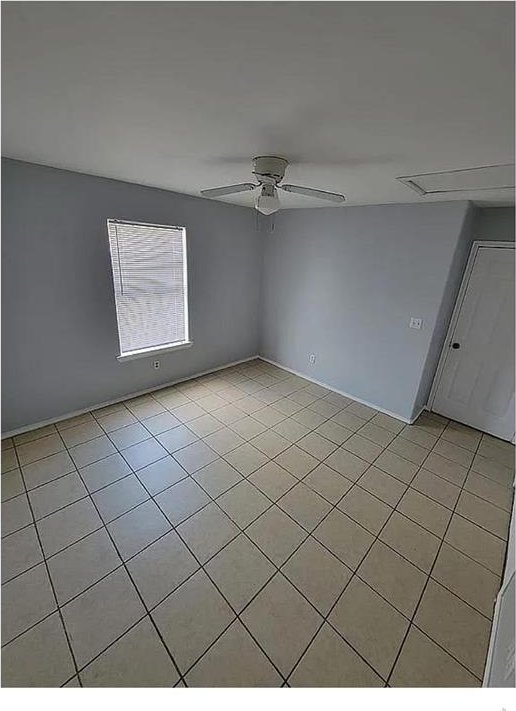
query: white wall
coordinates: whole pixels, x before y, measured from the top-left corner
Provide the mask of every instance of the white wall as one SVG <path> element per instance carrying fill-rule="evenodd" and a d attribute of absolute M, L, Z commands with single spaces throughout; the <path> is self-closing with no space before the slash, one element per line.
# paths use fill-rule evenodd
<path fill-rule="evenodd" d="M 2 254 L 2 432 L 23 427 L 256 354 L 258 350 L 258 323 L 261 247 L 253 212 L 249 209 L 112 180 L 7 160 L 3 164 Z M 119 349 L 106 220 L 112 218 L 187 226 L 191 335 L 194 345 L 189 349 L 161 355 L 161 370 L 152 370 L 150 358 L 121 363 L 116 360 Z"/>

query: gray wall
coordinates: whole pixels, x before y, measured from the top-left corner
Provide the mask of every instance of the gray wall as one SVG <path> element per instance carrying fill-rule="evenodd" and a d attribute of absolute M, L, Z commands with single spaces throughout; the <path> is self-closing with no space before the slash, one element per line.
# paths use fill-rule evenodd
<path fill-rule="evenodd" d="M 258 325 L 261 246 L 261 236 L 257 231 L 252 210 L 122 182 L 13 161 L 3 160 L 2 251 L 2 370 L 3 432 L 64 414 L 256 354 L 258 350 Z M 116 360 L 119 350 L 106 221 L 110 218 L 180 225 L 187 227 L 191 332 L 194 345 L 189 349 L 162 355 L 160 371 L 152 370 L 150 358 L 121 363 Z"/>
<path fill-rule="evenodd" d="M 292 210 L 278 214 L 274 233 L 264 236 L 265 246 L 262 295 L 261 353 L 268 358 L 405 418 L 411 418 L 416 410 L 422 381 L 429 367 L 427 363 L 437 325 L 438 340 L 442 305 L 456 252 L 468 213 L 468 202 Z M 410 316 L 424 319 L 423 330 L 408 329 Z M 308 364 L 311 352 L 318 357 L 315 365 Z"/>
<path fill-rule="evenodd" d="M 490 240 L 511 241 L 515 241 L 515 212 L 513 207 L 495 207 L 493 208 L 482 208 L 476 210 L 475 221 L 473 229 L 473 240 Z"/>

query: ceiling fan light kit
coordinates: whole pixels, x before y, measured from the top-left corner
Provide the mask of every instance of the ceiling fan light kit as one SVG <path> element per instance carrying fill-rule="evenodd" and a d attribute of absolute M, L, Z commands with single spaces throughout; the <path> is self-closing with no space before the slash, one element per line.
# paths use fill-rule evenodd
<path fill-rule="evenodd" d="M 279 210 L 281 205 L 278 195 L 278 189 L 283 191 L 320 199 L 336 203 L 341 203 L 345 201 L 344 195 L 336 193 L 299 186 L 284 184 L 280 184 L 284 177 L 288 162 L 285 158 L 274 156 L 258 156 L 253 159 L 253 173 L 258 183 L 244 183 L 216 188 L 208 189 L 200 191 L 203 196 L 213 198 L 254 190 L 260 188 L 260 193 L 255 202 L 255 208 L 264 215 L 269 215 Z"/>

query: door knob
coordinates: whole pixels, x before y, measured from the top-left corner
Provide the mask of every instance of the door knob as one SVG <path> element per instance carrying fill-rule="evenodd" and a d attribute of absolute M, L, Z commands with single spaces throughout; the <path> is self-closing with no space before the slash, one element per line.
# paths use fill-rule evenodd
<path fill-rule="evenodd" d="M 455 342 L 453 343 L 452 344 L 452 348 L 455 349 L 460 349 L 460 344 L 461 343 Z"/>

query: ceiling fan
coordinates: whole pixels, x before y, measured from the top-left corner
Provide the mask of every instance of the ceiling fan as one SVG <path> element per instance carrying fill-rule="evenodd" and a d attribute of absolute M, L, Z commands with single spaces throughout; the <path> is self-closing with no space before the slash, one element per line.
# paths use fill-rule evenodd
<path fill-rule="evenodd" d="M 336 203 L 341 203 L 345 201 L 344 195 L 326 191 L 288 184 L 280 184 L 284 177 L 288 162 L 285 158 L 273 156 L 258 156 L 253 159 L 253 173 L 258 183 L 249 182 L 204 190 L 200 191 L 201 195 L 212 198 L 254 190 L 259 188 L 260 192 L 256 199 L 255 206 L 258 211 L 265 215 L 270 215 L 279 210 L 281 205 L 278 195 L 278 189 L 283 191 L 321 199 Z"/>

